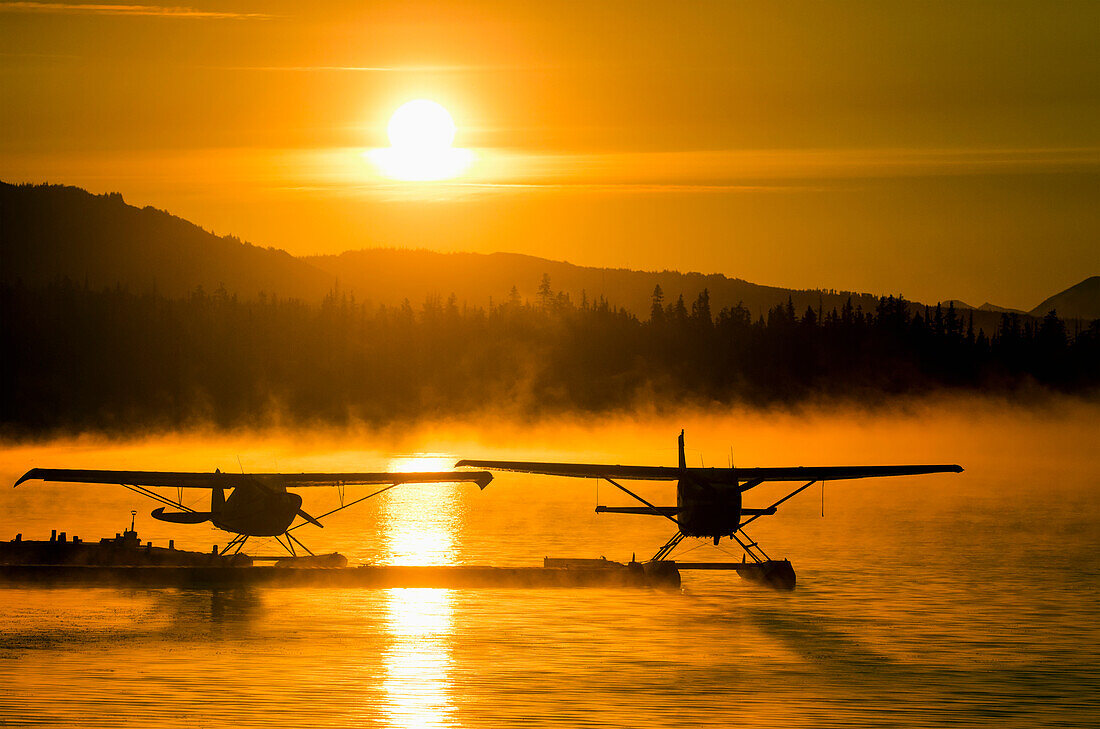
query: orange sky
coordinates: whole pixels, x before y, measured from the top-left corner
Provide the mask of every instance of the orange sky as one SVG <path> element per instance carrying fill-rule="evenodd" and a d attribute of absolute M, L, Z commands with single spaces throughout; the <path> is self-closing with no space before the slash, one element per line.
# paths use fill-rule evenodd
<path fill-rule="evenodd" d="M 211 229 L 304 254 L 378 245 L 483 251 L 508 250 L 596 265 L 715 271 L 767 284 L 893 292 L 924 301 L 953 298 L 1027 308 L 1100 269 L 1100 4 L 1059 2 L 725 2 L 596 2 L 190 3 L 186 6 L 0 2 L 0 180 L 61 182 L 124 194 L 130 203 L 165 208 Z M 459 129 L 454 143 L 476 154 L 467 173 L 441 184 L 388 181 L 364 156 L 365 150 L 386 145 L 385 126 L 394 108 L 413 98 L 430 98 L 449 108 Z"/>

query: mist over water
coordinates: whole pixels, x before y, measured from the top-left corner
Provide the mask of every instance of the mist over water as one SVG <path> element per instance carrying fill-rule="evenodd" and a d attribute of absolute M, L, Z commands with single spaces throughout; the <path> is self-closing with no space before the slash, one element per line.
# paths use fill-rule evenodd
<path fill-rule="evenodd" d="M 965 473 L 817 484 L 747 529 L 773 558 L 790 557 L 799 578 L 798 590 L 788 595 L 755 588 L 731 574 L 686 572 L 681 593 L 622 590 L 365 590 L 262 589 L 226 591 L 0 588 L 0 666 L 9 685 L 0 695 L 0 723 L 17 726 L 264 726 L 493 727 L 523 723 L 536 726 L 1089 726 L 1100 722 L 1100 598 L 1100 454 L 1096 451 L 1100 404 L 1061 402 L 1029 408 L 970 399 L 911 403 L 886 413 L 835 405 L 802 412 L 702 411 L 518 423 L 504 420 L 448 421 L 413 429 L 157 434 L 125 442 L 86 438 L 7 446 L 0 455 L 0 482 L 11 483 L 30 467 L 262 471 L 442 469 L 461 457 L 653 464 L 675 464 L 675 436 L 685 427 L 689 465 L 726 466 L 743 466 L 960 463 Z M 315 551 L 341 551 L 354 563 L 538 565 L 544 555 L 647 559 L 672 534 L 665 520 L 593 513 L 594 504 L 626 505 L 626 497 L 592 481 L 500 474 L 483 493 L 470 483 L 400 487 L 295 533 Z M 207 526 L 173 526 L 149 518 L 153 503 L 119 487 L 30 484 L 0 490 L 0 538 L 47 539 L 52 528 L 92 540 L 128 528 L 132 508 L 141 539 L 206 551 L 229 536 Z M 740 555 L 687 539 L 673 556 L 695 561 L 740 559 Z M 334 489 L 304 490 L 306 510 L 320 514 L 340 503 Z M 635 490 L 656 504 L 674 503 L 673 486 L 638 482 Z M 766 506 L 786 493 L 774 484 L 746 493 L 746 506 Z M 245 551 L 274 553 L 277 544 L 251 539 Z M 205 495 L 184 493 L 185 503 L 204 508 Z M 358 486 L 346 498 L 370 493 Z"/>

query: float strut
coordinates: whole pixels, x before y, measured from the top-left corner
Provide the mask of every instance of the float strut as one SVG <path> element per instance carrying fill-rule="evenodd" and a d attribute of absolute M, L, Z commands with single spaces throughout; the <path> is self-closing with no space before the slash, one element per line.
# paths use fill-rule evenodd
<path fill-rule="evenodd" d="M 244 543 L 248 538 L 246 535 L 236 534 L 219 554 L 220 555 L 227 555 L 233 547 L 237 548 L 235 554 L 239 552 Z"/>
<path fill-rule="evenodd" d="M 684 535 L 681 531 L 677 531 L 655 555 L 650 561 L 653 562 L 663 561 L 675 548 L 684 539 Z"/>

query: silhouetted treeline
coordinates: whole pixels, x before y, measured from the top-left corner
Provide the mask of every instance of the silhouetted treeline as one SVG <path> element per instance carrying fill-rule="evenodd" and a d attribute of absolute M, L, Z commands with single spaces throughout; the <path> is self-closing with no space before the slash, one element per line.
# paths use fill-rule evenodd
<path fill-rule="evenodd" d="M 638 405 L 795 403 L 820 395 L 874 398 L 947 389 L 1007 393 L 1040 388 L 1086 395 L 1100 387 L 1100 321 L 1073 332 L 1053 313 L 1041 320 L 1005 314 L 996 332 L 975 331 L 971 322 L 953 309 L 915 307 L 901 298 L 883 297 L 872 312 L 850 304 L 827 310 L 780 305 L 755 320 L 741 305 L 712 312 L 707 290 L 690 303 L 655 290 L 649 319 L 644 321 L 602 299 L 573 301 L 544 278 L 535 301 L 523 301 L 517 293 L 490 308 L 466 308 L 452 297 L 393 307 L 371 306 L 334 290 L 320 306 L 262 296 L 245 302 L 223 289 L 175 298 L 116 289 L 97 291 L 66 281 L 38 287 L 0 286 L 3 355 L 2 428 L 11 435 L 87 429 L 120 430 L 197 425 L 341 424 L 353 419 L 382 423 L 483 410 L 532 415 L 570 411 L 597 412 Z"/>

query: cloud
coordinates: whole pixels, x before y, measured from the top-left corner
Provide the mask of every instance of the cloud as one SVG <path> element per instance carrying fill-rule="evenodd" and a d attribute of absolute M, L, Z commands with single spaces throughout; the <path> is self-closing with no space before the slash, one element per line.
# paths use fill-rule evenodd
<path fill-rule="evenodd" d="M 512 68 L 515 66 L 452 64 L 447 65 L 372 66 L 368 65 L 313 65 L 291 66 L 208 66 L 203 68 L 230 71 L 283 72 L 304 72 L 383 73 L 439 73 L 491 71 Z"/>
<path fill-rule="evenodd" d="M 0 52 L 0 58 L 42 59 L 71 59 L 80 58 L 80 56 L 75 54 L 36 53 Z"/>
<path fill-rule="evenodd" d="M 9 13 L 63 14 L 90 15 L 162 17 L 198 19 L 265 19 L 273 16 L 267 14 L 201 10 L 189 7 L 171 6 L 116 4 L 91 4 L 28 2 L 0 2 L 0 12 Z"/>
<path fill-rule="evenodd" d="M 516 150 L 485 150 L 481 176 L 475 182 L 547 185 L 610 185 L 648 191 L 658 188 L 672 192 L 775 188 L 809 184 L 818 179 L 833 182 L 889 177 L 955 176 L 1079 171 L 1100 169 L 1100 147 L 1055 149 L 1039 148 L 1013 149 L 749 149 L 590 153 L 551 153 Z"/>

